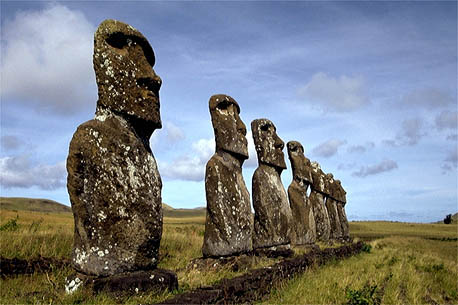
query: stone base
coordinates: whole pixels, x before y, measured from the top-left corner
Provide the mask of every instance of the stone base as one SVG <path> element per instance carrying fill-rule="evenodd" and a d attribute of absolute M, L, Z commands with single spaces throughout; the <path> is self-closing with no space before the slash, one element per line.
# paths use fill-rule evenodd
<path fill-rule="evenodd" d="M 264 256 L 269 258 L 286 257 L 291 257 L 294 255 L 294 251 L 291 248 L 289 244 L 285 245 L 281 245 L 270 247 L 262 248 L 258 248 L 253 250 L 254 255 L 259 256 Z"/>
<path fill-rule="evenodd" d="M 153 291 L 159 292 L 165 290 L 171 291 L 178 289 L 178 283 L 176 274 L 171 271 L 163 269 L 156 269 L 149 271 L 141 271 L 129 272 L 106 277 L 101 277 L 89 276 L 77 273 L 67 278 L 66 281 L 65 289 L 68 294 L 75 292 L 80 286 L 91 289 L 94 293 L 105 292 L 112 293 L 118 295 L 132 295 L 140 292 Z"/>

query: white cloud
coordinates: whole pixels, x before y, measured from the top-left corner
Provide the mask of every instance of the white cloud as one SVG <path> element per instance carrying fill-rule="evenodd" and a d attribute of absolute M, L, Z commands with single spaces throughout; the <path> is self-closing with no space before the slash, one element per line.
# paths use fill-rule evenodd
<path fill-rule="evenodd" d="M 184 155 L 174 160 L 170 163 L 164 162 L 158 162 L 159 169 L 162 176 L 174 180 L 180 180 L 203 181 L 205 174 L 205 168 L 206 164 L 213 154 L 215 150 L 215 143 L 213 138 L 209 139 L 201 139 L 192 144 L 192 156 Z"/>
<path fill-rule="evenodd" d="M 396 138 L 401 145 L 410 145 L 408 146 L 416 145 L 422 137 L 427 133 L 423 132 L 424 122 L 421 118 L 414 118 L 412 119 L 408 119 L 403 121 L 401 129 Z"/>
<path fill-rule="evenodd" d="M 442 111 L 435 119 L 435 124 L 437 128 L 437 129 L 441 130 L 446 129 L 452 129 L 457 130 L 458 122 L 458 112 L 456 111 Z"/>
<path fill-rule="evenodd" d="M 312 153 L 316 156 L 324 157 L 327 158 L 337 154 L 339 147 L 346 144 L 348 142 L 335 139 L 331 139 L 321 144 L 314 148 L 313 147 Z"/>
<path fill-rule="evenodd" d="M 71 10 L 59 4 L 53 4 L 40 11 L 21 11 L 15 15 L 14 19 L 4 22 L 2 32 L 1 91 L 2 103 L 14 100 L 36 109 L 67 114 L 71 114 L 83 104 L 90 104 L 95 105 L 96 98 L 95 77 L 92 68 L 92 48 L 94 28 L 81 12 Z"/>
<path fill-rule="evenodd" d="M 167 135 L 167 139 L 170 143 L 174 143 L 184 139 L 185 137 L 183 130 L 171 122 L 168 122 L 170 121 L 164 123 Z"/>
<path fill-rule="evenodd" d="M 350 153 L 363 153 L 370 149 L 374 148 L 375 147 L 375 143 L 371 142 L 368 142 L 363 145 L 353 145 L 349 147 L 348 147 L 347 151 Z"/>
<path fill-rule="evenodd" d="M 352 173 L 353 176 L 360 177 L 365 177 L 370 175 L 374 175 L 392 170 L 398 168 L 397 162 L 396 162 L 392 160 L 384 160 L 379 163 L 374 165 L 362 166 L 359 170 Z"/>
<path fill-rule="evenodd" d="M 453 102 L 453 98 L 445 92 L 435 88 L 424 88 L 415 90 L 406 95 L 402 99 L 402 105 L 406 107 L 419 107 L 432 110 L 449 105 Z"/>
<path fill-rule="evenodd" d="M 246 136 L 248 143 L 248 150 L 249 158 L 243 163 L 243 167 L 248 168 L 254 168 L 258 166 L 257 152 L 256 152 L 253 138 L 252 133 L 251 131 L 248 131 Z"/>
<path fill-rule="evenodd" d="M 426 125 L 423 119 L 419 118 L 410 118 L 412 119 L 407 119 L 402 122 L 401 128 L 394 139 L 383 140 L 382 142 L 386 145 L 395 147 L 398 146 L 402 146 L 406 145 L 411 146 L 418 144 L 421 138 L 422 138 L 427 134 L 424 130 Z"/>
<path fill-rule="evenodd" d="M 6 188 L 29 188 L 35 186 L 44 190 L 54 190 L 66 186 L 66 174 L 65 160 L 54 165 L 39 164 L 33 165 L 29 157 L 25 155 L 21 156 L 7 157 L 0 158 L 0 184 Z"/>
<path fill-rule="evenodd" d="M 313 76 L 309 83 L 299 90 L 299 94 L 304 97 L 310 102 L 317 103 L 319 107 L 326 111 L 337 112 L 343 112 L 352 111 L 366 105 L 370 102 L 364 91 L 364 80 L 360 77 L 351 77 L 344 75 L 340 76 L 340 78 L 335 78 L 322 72 L 313 75 Z"/>

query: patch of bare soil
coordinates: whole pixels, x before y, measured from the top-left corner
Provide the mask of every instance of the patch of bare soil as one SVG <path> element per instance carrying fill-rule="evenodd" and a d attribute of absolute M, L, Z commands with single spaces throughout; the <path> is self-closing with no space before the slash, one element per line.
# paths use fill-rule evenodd
<path fill-rule="evenodd" d="M 257 269 L 238 277 L 222 280 L 219 284 L 209 287 L 202 287 L 176 296 L 165 301 L 159 304 L 240 304 L 251 303 L 255 301 L 264 299 L 269 295 L 271 288 L 282 281 L 286 280 L 314 265 L 321 265 L 330 260 L 337 260 L 349 257 L 361 252 L 364 244 L 365 243 L 359 242 L 358 243 L 347 245 L 337 248 L 330 248 L 322 250 L 313 250 L 309 253 L 296 257 L 284 260 L 270 267 Z"/>
<path fill-rule="evenodd" d="M 32 274 L 38 272 L 46 272 L 57 268 L 61 268 L 70 265 L 70 261 L 65 259 L 60 259 L 62 260 L 52 258 L 40 257 L 35 259 L 27 260 L 15 258 L 10 259 L 8 258 L 0 257 L 0 277 L 4 278 L 5 277 L 18 275 L 25 274 Z"/>

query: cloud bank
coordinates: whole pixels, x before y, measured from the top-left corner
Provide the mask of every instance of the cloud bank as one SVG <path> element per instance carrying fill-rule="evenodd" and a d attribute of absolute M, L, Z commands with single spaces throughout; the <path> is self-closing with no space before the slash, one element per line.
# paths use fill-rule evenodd
<path fill-rule="evenodd" d="M 366 166 L 361 166 L 359 170 L 352 173 L 353 176 L 359 177 L 363 178 L 371 175 L 375 175 L 392 170 L 398 168 L 398 166 L 396 162 L 392 160 L 385 160 L 377 164 Z"/>
<path fill-rule="evenodd" d="M 299 94 L 304 97 L 309 101 L 317 104 L 321 108 L 326 111 L 335 112 L 347 112 L 355 110 L 370 103 L 369 99 L 364 92 L 364 82 L 362 78 L 358 77 L 351 77 L 344 75 L 338 78 L 330 77 L 326 73 L 320 72 L 313 76 L 309 83 L 299 90 Z"/>
<path fill-rule="evenodd" d="M 65 161 L 63 161 L 53 165 L 39 164 L 34 165 L 28 156 L 22 155 L 23 156 L 7 157 L 0 158 L 0 184 L 5 188 L 24 188 L 37 187 L 44 190 L 54 190 L 65 186 L 67 173 L 66 172 Z"/>
<path fill-rule="evenodd" d="M 64 6 L 58 4 L 54 4 L 41 11 L 22 11 L 16 14 L 13 19 L 2 24 L 1 97 L 3 101 L 11 102 L 15 101 L 42 111 L 49 111 L 62 114 L 71 114 L 81 107 L 81 104 L 93 104 L 96 98 L 95 77 L 92 67 L 92 46 L 94 27 L 81 12 L 71 10 Z"/>
<path fill-rule="evenodd" d="M 313 148 L 312 153 L 316 156 L 327 158 L 328 158 L 337 154 L 339 147 L 346 144 L 348 142 L 336 139 L 331 139 Z"/>

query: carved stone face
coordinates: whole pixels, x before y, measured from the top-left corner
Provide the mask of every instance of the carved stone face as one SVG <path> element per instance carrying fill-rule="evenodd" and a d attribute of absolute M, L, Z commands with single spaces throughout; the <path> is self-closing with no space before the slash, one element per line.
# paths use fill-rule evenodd
<path fill-rule="evenodd" d="M 235 154 L 238 159 L 244 160 L 248 158 L 248 146 L 246 136 L 246 127 L 239 115 L 240 111 L 240 108 L 238 104 L 232 97 L 225 95 L 213 95 L 209 101 L 209 107 L 214 131 L 215 135 L 216 147 L 217 150 L 223 150 Z"/>
<path fill-rule="evenodd" d="M 98 28 L 94 37 L 94 49 L 93 62 L 98 87 L 99 99 L 97 105 L 97 109 L 108 109 L 116 113 L 138 119 L 147 123 L 148 128 L 156 129 L 162 127 L 160 113 L 159 91 L 162 81 L 153 69 L 155 58 L 153 50 L 146 38 L 137 30 L 129 25 L 115 20 L 105 20 Z"/>
<path fill-rule="evenodd" d="M 333 192 L 332 190 L 334 182 L 333 176 L 332 173 L 327 173 L 329 174 L 325 174 L 324 181 L 325 179 L 325 184 L 324 193 L 332 197 Z"/>
<path fill-rule="evenodd" d="M 252 121 L 251 126 L 254 142 L 258 157 L 258 162 L 270 165 L 275 167 L 279 170 L 286 169 L 283 150 L 284 146 L 284 142 L 279 138 L 276 132 L 276 127 L 270 120 L 266 119 L 257 119 Z"/>
<path fill-rule="evenodd" d="M 311 162 L 312 169 L 313 183 L 313 188 L 317 191 L 323 193 L 324 193 L 325 189 L 325 176 L 318 162 Z"/>
<path fill-rule="evenodd" d="M 312 183 L 312 178 L 310 170 L 310 162 L 304 155 L 304 151 L 303 147 L 300 142 L 295 141 L 291 141 L 287 143 L 288 155 L 291 163 L 293 175 L 293 179 L 297 179 L 308 183 Z"/>
<path fill-rule="evenodd" d="M 338 193 L 338 197 L 337 199 L 345 204 L 346 202 L 346 192 L 342 186 L 340 180 L 335 180 L 335 181 L 337 185 Z"/>

